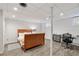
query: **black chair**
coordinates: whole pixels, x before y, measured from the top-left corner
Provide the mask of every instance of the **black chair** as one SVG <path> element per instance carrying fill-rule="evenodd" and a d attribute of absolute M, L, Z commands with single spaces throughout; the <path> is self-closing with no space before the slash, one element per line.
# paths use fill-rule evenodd
<path fill-rule="evenodd" d="M 72 43 L 74 38 L 73 39 L 72 34 L 67 33 L 63 34 L 62 39 L 62 41 L 66 44 L 66 48 L 69 48 L 69 44 L 71 44 Z"/>

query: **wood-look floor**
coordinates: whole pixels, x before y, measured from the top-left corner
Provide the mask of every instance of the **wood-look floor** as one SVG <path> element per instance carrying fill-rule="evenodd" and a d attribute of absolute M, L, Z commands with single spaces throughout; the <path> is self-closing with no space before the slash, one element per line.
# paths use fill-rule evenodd
<path fill-rule="evenodd" d="M 9 51 L 3 54 L 5 55 L 2 56 L 49 56 L 50 54 L 50 40 L 46 39 L 45 44 L 44 46 L 38 46 L 28 50 L 27 49 L 25 53 L 21 48 L 20 48 L 10 51 Z"/>
<path fill-rule="evenodd" d="M 79 56 L 79 50 L 75 49 L 67 49 L 61 46 L 61 43 L 55 42 L 53 42 L 53 46 L 52 51 L 53 51 L 52 55 L 55 56 Z"/>
<path fill-rule="evenodd" d="M 47 43 L 43 46 L 40 46 L 32 48 L 33 49 L 26 50 L 26 52 L 24 52 L 20 49 L 22 48 L 15 49 L 11 51 L 9 51 L 5 53 L 3 53 L 5 54 L 1 56 L 50 56 L 50 52 L 51 54 L 50 49 L 50 40 L 46 40 L 45 42 Z M 61 46 L 61 43 L 55 42 L 53 42 L 52 47 L 53 45 L 52 49 L 52 53 L 53 51 L 52 56 L 79 56 L 79 50 L 73 49 L 65 49 L 65 48 Z"/>

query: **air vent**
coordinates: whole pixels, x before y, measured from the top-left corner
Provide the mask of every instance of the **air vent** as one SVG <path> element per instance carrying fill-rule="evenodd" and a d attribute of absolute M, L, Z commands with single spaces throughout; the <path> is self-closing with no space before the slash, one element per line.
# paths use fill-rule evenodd
<path fill-rule="evenodd" d="M 19 3 L 21 7 L 27 7 L 27 4 L 25 3 Z"/>

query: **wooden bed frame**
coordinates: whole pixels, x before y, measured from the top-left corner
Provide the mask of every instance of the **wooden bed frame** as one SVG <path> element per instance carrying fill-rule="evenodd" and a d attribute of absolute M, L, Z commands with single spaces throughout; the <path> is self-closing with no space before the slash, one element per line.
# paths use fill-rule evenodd
<path fill-rule="evenodd" d="M 22 46 L 23 50 L 24 50 L 37 46 L 46 44 L 45 43 L 45 33 L 37 33 L 35 34 L 25 34 L 24 37 L 24 45 Z M 32 30 L 26 29 L 18 29 L 17 32 L 20 33 L 28 32 L 32 32 Z"/>

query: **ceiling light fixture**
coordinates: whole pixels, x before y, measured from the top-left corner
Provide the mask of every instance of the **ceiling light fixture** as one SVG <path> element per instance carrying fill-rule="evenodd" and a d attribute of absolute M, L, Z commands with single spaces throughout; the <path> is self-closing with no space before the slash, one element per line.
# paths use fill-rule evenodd
<path fill-rule="evenodd" d="M 65 13 L 60 13 L 60 16 L 63 16 L 64 14 Z"/>
<path fill-rule="evenodd" d="M 50 19 L 48 18 L 47 16 L 46 20 Z"/>
<path fill-rule="evenodd" d="M 19 9 L 16 7 L 13 9 L 16 11 Z"/>
<path fill-rule="evenodd" d="M 15 15 L 12 15 L 13 18 L 15 18 Z"/>

